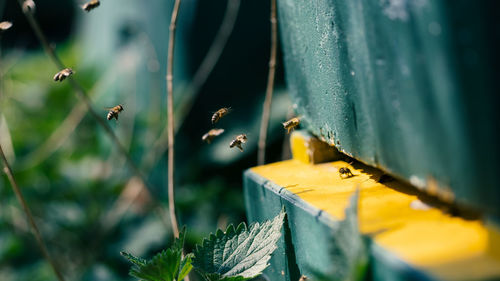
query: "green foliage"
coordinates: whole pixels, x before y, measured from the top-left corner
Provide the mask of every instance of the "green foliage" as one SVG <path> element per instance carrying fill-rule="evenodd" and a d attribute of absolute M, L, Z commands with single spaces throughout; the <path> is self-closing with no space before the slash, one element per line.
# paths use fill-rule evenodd
<path fill-rule="evenodd" d="M 228 281 L 248 280 L 261 274 L 264 269 L 269 265 L 268 262 L 277 247 L 276 244 L 281 235 L 281 228 L 284 220 L 285 212 L 283 211 L 271 221 L 267 221 L 261 224 L 258 223 L 251 225 L 249 230 L 243 222 L 235 229 L 233 225 L 230 225 L 225 232 L 219 230 L 203 241 L 201 246 L 197 246 L 195 252 L 194 266 L 207 281 L 217 281 L 221 280 Z"/>
<path fill-rule="evenodd" d="M 192 270 L 192 254 L 183 257 L 183 249 L 185 234 L 185 229 L 183 229 L 179 236 L 175 241 L 171 248 L 164 250 L 153 257 L 150 261 L 137 257 L 125 252 L 121 252 L 122 255 L 135 265 L 130 269 L 130 275 L 142 279 L 152 281 L 173 281 L 175 280 L 180 281 Z"/>
<path fill-rule="evenodd" d="M 242 281 L 258 277 L 267 266 L 272 254 L 277 248 L 276 244 L 281 236 L 281 230 L 283 223 L 285 212 L 281 211 L 274 219 L 261 224 L 256 223 L 247 228 L 246 224 L 242 223 L 235 229 L 231 224 L 225 231 L 219 230 L 207 239 L 204 239 L 201 246 L 197 246 L 194 254 L 189 254 L 182 258 L 185 233 L 185 227 L 181 232 L 180 236 L 170 248 L 154 256 L 150 261 L 137 257 L 125 252 L 120 253 L 135 265 L 130 269 L 130 275 L 149 281 L 181 281 L 190 272 L 194 265 L 206 281 Z"/>
<path fill-rule="evenodd" d="M 368 255 L 366 243 L 359 231 L 358 222 L 358 209 L 359 189 L 357 189 L 350 199 L 350 205 L 345 211 L 345 220 L 341 221 L 334 230 L 333 236 L 331 253 L 333 262 L 333 269 L 327 275 L 317 273 L 315 279 L 319 281 L 352 281 L 363 280 L 368 264 Z"/>
<path fill-rule="evenodd" d="M 127 107 L 119 121 L 109 123 L 153 188 L 147 192 L 138 185 L 114 145 L 86 110 L 69 83 L 55 83 L 51 78 L 59 70 L 38 46 L 35 37 L 27 38 L 17 23 L 26 21 L 21 13 L 13 14 L 14 28 L 2 36 L 0 96 L 0 141 L 9 158 L 17 180 L 32 211 L 43 224 L 42 234 L 47 242 L 51 255 L 61 267 L 67 279 L 84 281 L 127 280 L 130 266 L 117 253 L 124 249 L 148 260 L 162 249 L 171 230 L 152 208 L 167 208 L 167 197 L 164 191 L 166 164 L 164 153 L 149 154 L 157 147 L 162 147 L 160 135 L 165 126 L 165 56 L 160 54 L 168 47 L 164 31 L 169 21 L 160 20 L 170 17 L 171 2 L 154 0 L 149 4 L 131 2 L 122 6 L 120 0 L 110 0 L 94 13 L 86 14 L 75 5 L 74 22 L 51 24 L 69 5 L 55 9 L 41 9 L 37 16 L 45 30 L 64 64 L 76 71 L 74 77 L 87 92 L 101 118 L 106 118 L 106 107 L 122 103 Z M 180 129 L 177 135 L 176 153 L 182 161 L 176 161 L 176 172 L 179 183 L 176 187 L 176 209 L 180 220 L 189 223 L 185 247 L 191 249 L 218 224 L 238 223 L 245 218 L 244 200 L 240 183 L 241 171 L 254 164 L 255 141 L 242 153 L 230 150 L 227 145 L 231 139 L 219 139 L 211 145 L 204 145 L 198 138 L 210 128 L 210 112 L 222 105 L 237 108 L 222 125 L 228 130 L 223 137 L 229 138 L 243 130 L 257 137 L 264 89 L 257 81 L 268 74 L 265 68 L 257 75 L 252 67 L 233 73 L 229 84 L 224 74 L 233 69 L 235 60 L 240 64 L 258 66 L 259 60 L 267 55 L 267 48 L 252 53 L 252 59 L 241 58 L 239 48 L 226 48 L 211 77 L 195 100 L 184 91 L 212 40 L 195 34 L 207 35 L 206 31 L 194 29 L 188 24 L 201 23 L 196 15 L 222 12 L 227 3 L 222 2 L 199 9 L 199 4 L 181 8 L 186 16 L 179 17 L 179 47 L 188 38 L 203 38 L 197 49 L 178 48 L 176 52 L 175 81 L 176 120 Z M 0 178 L 0 281 L 31 280 L 54 280 L 53 271 L 41 255 L 32 255 L 35 242 L 25 223 L 26 218 L 6 178 L 4 174 Z M 290 104 L 282 83 L 277 82 L 269 131 L 269 145 L 280 143 L 283 133 L 280 122 L 284 120 Z M 266 22 L 268 15 L 258 4 L 245 12 Z M 136 12 L 131 19 L 129 12 L 139 6 L 159 16 L 145 18 Z M 280 149 L 269 149 L 269 160 L 278 158 Z M 218 20 L 209 24 L 214 35 L 220 24 Z M 195 106 L 189 112 L 185 105 L 192 102 Z M 105 10 L 110 8 L 114 16 L 110 17 Z M 260 32 L 262 43 L 268 36 Z M 132 194 L 141 194 L 136 200 L 132 200 Z M 20 9 L 13 0 L 11 8 Z M 267 30 L 267 25 L 261 24 L 261 30 Z M 238 91 L 238 99 L 230 98 Z M 244 42 L 245 35 L 236 40 Z"/>

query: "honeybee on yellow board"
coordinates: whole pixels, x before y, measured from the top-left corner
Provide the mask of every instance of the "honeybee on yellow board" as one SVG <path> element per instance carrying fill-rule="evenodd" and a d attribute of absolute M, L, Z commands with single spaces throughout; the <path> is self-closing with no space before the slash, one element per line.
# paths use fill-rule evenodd
<path fill-rule="evenodd" d="M 237 147 L 242 153 L 243 151 L 243 149 L 242 144 L 247 142 L 247 138 L 246 134 L 241 134 L 237 136 L 232 140 L 229 146 L 231 147 L 229 148 Z"/>
<path fill-rule="evenodd" d="M 114 118 L 115 118 L 117 122 L 119 113 L 123 111 L 124 110 L 122 105 L 120 103 L 118 106 L 106 108 L 109 111 L 107 115 L 107 120 L 110 120 Z"/>
<path fill-rule="evenodd" d="M 87 12 L 88 12 L 96 8 L 100 5 L 100 1 L 98 0 L 91 0 L 82 6 L 82 9 Z"/>
<path fill-rule="evenodd" d="M 288 130 L 287 133 L 288 133 L 300 124 L 300 119 L 297 117 L 295 117 L 287 121 L 282 123 L 284 128 Z"/>
<path fill-rule="evenodd" d="M 352 177 L 354 176 L 349 168 L 345 167 L 341 167 L 339 170 L 339 176 L 342 178 L 347 178 Z"/>
<path fill-rule="evenodd" d="M 229 107 L 230 108 L 223 107 L 215 112 L 212 116 L 211 120 L 212 124 L 214 124 L 218 122 L 221 118 L 230 112 L 231 108 Z"/>
<path fill-rule="evenodd" d="M 224 132 L 224 129 L 212 129 L 202 136 L 202 140 L 210 144 L 212 140 L 216 137 L 220 135 Z"/>

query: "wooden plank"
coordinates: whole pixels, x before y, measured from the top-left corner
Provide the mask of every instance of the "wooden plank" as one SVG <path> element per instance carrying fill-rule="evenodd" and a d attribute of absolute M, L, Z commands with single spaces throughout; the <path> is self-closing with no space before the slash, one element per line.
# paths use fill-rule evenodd
<path fill-rule="evenodd" d="M 294 159 L 252 168 L 245 173 L 244 189 L 247 213 L 250 221 L 259 221 L 274 217 L 284 205 L 288 214 L 280 249 L 273 259 L 271 268 L 266 272 L 272 280 L 298 280 L 301 274 L 309 275 L 315 272 L 326 272 L 333 265 L 328 246 L 331 241 L 332 230 L 337 222 L 344 219 L 344 212 L 355 189 L 360 187 L 359 212 L 359 227 L 361 232 L 371 238 L 372 272 L 375 280 L 491 280 L 500 278 L 500 230 L 493 225 L 482 221 L 478 215 L 437 200 L 421 192 L 412 186 L 388 177 L 382 171 L 358 162 L 350 163 L 339 160 L 319 164 L 303 161 L 304 149 L 313 147 L 310 136 L 301 132 L 295 132 L 291 137 Z M 339 173 L 340 168 L 348 167 L 354 176 L 347 178 Z M 322 152 L 326 147 L 319 147 Z"/>
<path fill-rule="evenodd" d="M 492 1 L 459 1 L 327 0 L 304 1 L 290 0 L 278 0 L 278 10 L 287 84 L 304 126 L 315 135 L 344 152 L 370 165 L 383 169 L 444 200 L 455 201 L 475 207 L 495 216 L 500 215 L 500 192 L 496 175 L 500 169 L 500 112 L 497 108 L 500 103 L 500 87 L 498 82 L 499 64 L 494 60 L 500 41 L 498 9 Z"/>
<path fill-rule="evenodd" d="M 480 220 L 456 217 L 421 202 L 414 189 L 402 183 L 394 182 L 383 184 L 377 182 L 382 173 L 377 170 L 361 164 L 350 165 L 342 160 L 316 165 L 309 165 L 297 160 L 290 160 L 253 168 L 245 173 L 245 196 L 250 220 L 266 219 L 266 213 L 272 218 L 273 210 L 278 211 L 284 203 L 289 213 L 290 227 L 295 255 L 299 253 L 305 257 L 297 261 L 299 271 L 307 272 L 309 268 L 324 270 L 328 264 L 328 238 L 332 231 L 325 230 L 337 221 L 342 219 L 350 197 L 358 184 L 361 188 L 359 224 L 362 232 L 372 238 L 381 256 L 398 261 L 397 267 L 380 260 L 383 269 L 380 274 L 389 274 L 399 276 L 397 280 L 403 280 L 410 269 L 424 276 L 430 276 L 439 280 L 487 280 L 491 278 L 500 278 L 499 231 L 492 226 L 483 224 Z M 339 177 L 338 169 L 342 167 L 349 167 L 355 176 L 345 179 Z M 401 265 L 409 270 L 398 271 Z M 297 237 L 293 237 L 293 233 L 302 233 Z M 300 218 L 296 219 L 297 213 L 301 213 Z"/>

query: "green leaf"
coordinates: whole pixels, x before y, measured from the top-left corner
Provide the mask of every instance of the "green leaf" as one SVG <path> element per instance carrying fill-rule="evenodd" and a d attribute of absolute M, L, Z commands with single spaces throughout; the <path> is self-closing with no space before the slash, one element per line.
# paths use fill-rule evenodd
<path fill-rule="evenodd" d="M 183 280 L 188 274 L 192 269 L 193 268 L 192 261 L 193 257 L 194 259 L 194 255 L 192 254 L 188 254 L 181 262 L 181 263 L 177 280 Z"/>
<path fill-rule="evenodd" d="M 272 253 L 277 249 L 276 243 L 281 236 L 281 230 L 283 223 L 285 212 L 281 211 L 272 221 L 267 221 L 261 224 L 257 223 L 251 225 L 249 230 L 243 222 L 235 229 L 233 225 L 230 225 L 225 232 L 218 230 L 215 234 L 211 234 L 209 238 L 203 240 L 202 245 L 197 245 L 195 252 L 195 257 L 193 263 L 195 267 L 207 281 L 241 281 L 250 279 L 260 275 L 267 266 Z"/>
<path fill-rule="evenodd" d="M 178 252 L 171 249 L 167 249 L 158 254 L 153 257 L 151 261 L 147 262 L 144 266 L 134 267 L 130 270 L 130 274 L 135 277 L 153 281 L 171 281 L 175 280 L 177 275 L 180 262 L 182 257 Z"/>
<path fill-rule="evenodd" d="M 131 262 L 138 266 L 144 266 L 147 262 L 146 260 L 139 257 L 136 257 L 126 252 L 123 252 L 123 251 L 119 253 L 126 258 Z"/>
<path fill-rule="evenodd" d="M 358 187 L 355 192 L 351 197 L 350 201 L 350 205 L 345 211 L 345 220 L 341 221 L 336 227 L 333 234 L 331 254 L 333 262 L 333 268 L 327 275 L 316 273 L 316 280 L 325 281 L 352 281 L 363 280 L 368 264 L 368 252 L 366 242 L 363 238 L 359 230 L 358 223 L 358 211 L 359 189 Z"/>
<path fill-rule="evenodd" d="M 193 256 L 190 254 L 183 258 L 183 249 L 185 234 L 185 228 L 183 228 L 178 239 L 175 240 L 171 248 L 164 250 L 153 257 L 150 261 L 137 257 L 125 252 L 121 252 L 122 255 L 135 265 L 130 270 L 130 275 L 144 280 L 153 281 L 166 281 L 183 280 L 192 269 L 192 260 Z"/>

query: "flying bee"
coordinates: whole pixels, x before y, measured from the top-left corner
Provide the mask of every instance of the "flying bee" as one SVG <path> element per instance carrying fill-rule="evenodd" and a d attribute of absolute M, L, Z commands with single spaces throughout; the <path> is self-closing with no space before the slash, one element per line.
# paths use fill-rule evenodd
<path fill-rule="evenodd" d="M 24 13 L 34 13 L 36 8 L 36 6 L 33 0 L 26 0 L 23 2 L 22 9 Z"/>
<path fill-rule="evenodd" d="M 339 170 L 339 176 L 342 178 L 349 178 L 354 176 L 349 168 L 345 167 L 341 167 Z"/>
<path fill-rule="evenodd" d="M 82 6 L 82 9 L 87 12 L 88 12 L 96 8 L 100 5 L 100 1 L 98 0 L 91 0 Z"/>
<path fill-rule="evenodd" d="M 212 124 L 214 124 L 218 122 L 221 118 L 230 112 L 231 108 L 228 108 L 224 107 L 220 109 L 213 114 L 211 120 Z"/>
<path fill-rule="evenodd" d="M 243 151 L 243 149 L 242 144 L 247 142 L 247 138 L 246 134 L 241 134 L 237 136 L 232 140 L 229 146 L 232 148 L 236 146 L 236 148 L 237 146 L 242 153 Z"/>
<path fill-rule="evenodd" d="M 0 22 L 0 32 L 2 32 L 12 27 L 13 24 L 11 22 L 7 21 L 4 21 Z"/>
<path fill-rule="evenodd" d="M 54 75 L 53 80 L 55 81 L 59 81 L 61 82 L 68 77 L 73 74 L 73 70 L 70 68 L 65 68 Z"/>
<path fill-rule="evenodd" d="M 288 133 L 300 124 L 300 119 L 296 117 L 293 118 L 287 121 L 282 123 L 284 128 L 288 130 L 287 134 Z"/>
<path fill-rule="evenodd" d="M 206 141 L 209 145 L 210 144 L 212 140 L 216 137 L 220 135 L 224 132 L 224 129 L 212 129 L 202 136 L 202 141 Z"/>
<path fill-rule="evenodd" d="M 124 110 L 122 105 L 120 104 L 118 105 L 114 107 L 107 108 L 105 109 L 109 110 L 109 111 L 107 115 L 107 120 L 110 120 L 114 118 L 115 118 L 117 122 L 119 113 L 123 111 Z"/>

